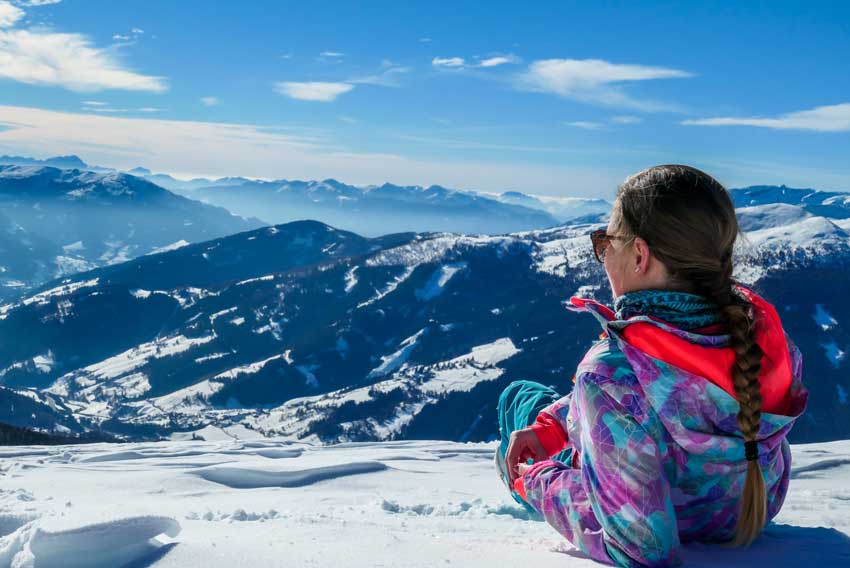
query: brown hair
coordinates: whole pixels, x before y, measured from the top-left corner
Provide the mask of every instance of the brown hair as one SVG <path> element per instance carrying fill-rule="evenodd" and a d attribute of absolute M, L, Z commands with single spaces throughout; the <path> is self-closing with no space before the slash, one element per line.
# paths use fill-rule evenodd
<path fill-rule="evenodd" d="M 643 238 L 654 254 L 667 268 L 674 288 L 703 295 L 716 304 L 730 336 L 730 346 L 736 351 L 732 372 L 735 391 L 740 407 L 737 419 L 746 443 L 757 441 L 762 400 L 758 378 L 763 352 L 756 342 L 749 303 L 733 287 L 733 250 L 736 239 L 741 234 L 732 200 L 727 190 L 711 176 L 695 168 L 681 165 L 660 165 L 643 170 L 627 178 L 618 190 L 613 210 L 618 214 L 616 231 Z M 764 481 L 758 459 L 749 459 L 735 532 L 731 544 L 735 546 L 748 545 L 761 533 L 766 521 L 766 497 Z"/>

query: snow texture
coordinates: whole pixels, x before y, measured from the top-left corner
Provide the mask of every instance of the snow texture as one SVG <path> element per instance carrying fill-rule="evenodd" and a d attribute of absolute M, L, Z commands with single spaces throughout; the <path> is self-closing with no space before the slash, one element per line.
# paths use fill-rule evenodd
<path fill-rule="evenodd" d="M 87 566 L 148 566 L 160 568 L 192 566 L 332 566 L 336 567 L 533 566 L 540 568 L 598 567 L 545 523 L 512 501 L 492 464 L 497 443 L 463 443 L 422 440 L 320 446 L 278 439 L 248 440 L 228 436 L 219 441 L 181 441 L 119 445 L 102 444 L 56 447 L 9 447 L 0 449 L 0 566 L 41 568 Z M 850 566 L 850 441 L 793 446 L 794 465 L 789 493 L 778 517 L 749 549 L 731 549 L 716 545 L 690 544 L 683 548 L 684 566 L 747 568 L 758 566 L 806 567 Z"/>

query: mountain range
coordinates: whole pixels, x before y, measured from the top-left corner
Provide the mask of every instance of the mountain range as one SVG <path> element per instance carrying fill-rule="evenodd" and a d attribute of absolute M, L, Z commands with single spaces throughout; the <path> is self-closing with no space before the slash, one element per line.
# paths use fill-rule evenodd
<path fill-rule="evenodd" d="M 53 278 L 131 259 L 141 255 L 262 226 L 262 221 L 236 216 L 224 209 L 176 195 L 145 180 L 127 174 L 58 168 L 40 165 L 23 166 L 0 165 L 0 301 L 17 296 Z M 53 159 L 55 163 L 75 160 Z"/>
<path fill-rule="evenodd" d="M 36 412 L 40 429 L 94 430 L 135 439 L 183 436 L 208 429 L 249 429 L 257 433 L 326 442 L 421 438 L 488 441 L 497 431 L 495 407 L 499 392 L 513 379 L 533 379 L 568 393 L 574 368 L 600 329 L 594 319 L 563 310 L 571 294 L 612 302 L 603 271 L 593 258 L 586 234 L 604 224 L 599 220 L 581 220 L 550 228 L 494 236 L 407 232 L 368 238 L 315 221 L 297 221 L 194 244 L 55 280 L 26 296 L 0 307 L 0 336 L 17 338 L 0 346 L 0 397 L 23 396 L 56 412 Z M 811 392 L 808 411 L 791 432 L 796 442 L 850 437 L 847 366 L 849 308 L 843 298 L 850 281 L 850 243 L 846 218 L 819 216 L 806 209 L 807 201 L 750 204 L 760 190 L 733 190 L 745 235 L 736 252 L 736 276 L 779 307 L 785 328 L 804 354 L 804 377 Z M 0 420 L 15 423 L 6 413 Z"/>

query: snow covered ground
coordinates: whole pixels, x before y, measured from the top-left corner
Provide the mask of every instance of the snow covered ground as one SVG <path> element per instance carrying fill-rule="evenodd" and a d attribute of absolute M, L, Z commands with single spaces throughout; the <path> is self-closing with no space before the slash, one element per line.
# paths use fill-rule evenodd
<path fill-rule="evenodd" d="M 83 566 L 289 566 L 374 566 L 569 567 L 598 566 L 573 548 L 544 522 L 532 519 L 512 500 L 500 482 L 492 458 L 496 443 L 459 443 L 436 441 L 405 441 L 318 446 L 276 439 L 235 439 L 222 434 L 221 440 L 52 447 L 7 447 L 0 449 L 0 566 L 44 568 Z M 773 566 L 850 566 L 850 441 L 794 446 L 793 480 L 782 513 L 749 551 L 702 545 L 687 546 L 684 554 L 687 566 Z"/>

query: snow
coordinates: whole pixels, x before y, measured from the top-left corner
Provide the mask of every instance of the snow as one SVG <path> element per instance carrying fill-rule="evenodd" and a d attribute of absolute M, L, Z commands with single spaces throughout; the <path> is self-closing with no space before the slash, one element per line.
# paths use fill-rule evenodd
<path fill-rule="evenodd" d="M 824 308 L 822 304 L 816 304 L 815 306 L 816 310 L 812 317 L 813 317 L 816 323 L 825 331 L 837 325 L 837 320 Z"/>
<path fill-rule="evenodd" d="M 519 351 L 508 337 L 504 337 L 487 344 L 473 347 L 470 352 L 453 359 L 420 368 L 401 365 L 398 370 L 379 382 L 361 387 L 349 387 L 317 395 L 294 398 L 264 415 L 245 416 L 243 422 L 259 432 L 271 436 L 283 434 L 294 440 L 318 441 L 317 436 L 309 431 L 313 420 L 321 420 L 336 409 L 349 402 L 357 404 L 377 399 L 400 388 L 408 390 L 412 397 L 412 402 L 402 404 L 394 408 L 394 414 L 382 422 L 368 417 L 364 424 L 373 431 L 376 440 L 390 440 L 424 408 L 444 393 L 469 391 L 481 382 L 495 380 L 505 372 L 495 365 L 511 357 Z M 415 335 L 401 343 L 415 344 Z"/>
<path fill-rule="evenodd" d="M 235 286 L 240 286 L 254 282 L 274 280 L 275 276 L 273 275 L 264 275 L 266 276 L 252 278 L 243 280 L 236 283 Z"/>
<path fill-rule="evenodd" d="M 211 360 L 217 359 L 232 354 L 229 352 L 218 352 L 196 358 L 193 360 L 197 363 L 201 363 L 206 361 Z"/>
<path fill-rule="evenodd" d="M 368 258 L 365 264 L 369 266 L 402 266 L 414 268 L 420 264 L 440 262 L 444 259 L 448 252 L 455 248 L 465 246 L 471 247 L 497 244 L 505 247 L 520 240 L 515 236 L 470 236 L 445 233 L 434 236 L 419 236 L 410 243 L 382 251 Z"/>
<path fill-rule="evenodd" d="M 130 375 L 153 359 L 157 359 L 178 354 L 215 339 L 215 334 L 194 338 L 188 338 L 182 335 L 171 336 L 144 343 L 101 361 L 64 375 L 57 379 L 47 391 L 62 396 L 67 396 L 79 387 L 85 388 L 111 381 L 121 384 L 119 379 L 128 380 Z M 137 376 L 133 385 L 142 388 L 147 381 L 139 381 Z"/>
<path fill-rule="evenodd" d="M 317 370 L 320 366 L 316 364 L 311 364 L 307 365 L 297 365 L 295 366 L 302 374 L 305 378 L 305 384 L 312 388 L 317 388 L 321 385 L 318 380 L 312 371 Z"/>
<path fill-rule="evenodd" d="M 187 241 L 182 239 L 167 245 L 160 247 L 152 249 L 148 254 L 156 254 L 176 250 L 183 247 L 188 246 L 190 243 Z"/>
<path fill-rule="evenodd" d="M 221 316 L 233 312 L 239 308 L 235 306 L 233 307 L 210 314 L 209 319 L 210 323 L 213 324 L 217 318 Z"/>
<path fill-rule="evenodd" d="M 383 298 L 392 292 L 412 274 L 416 267 L 415 265 L 406 267 L 402 272 L 388 283 L 383 290 L 379 291 L 376 290 L 377 293 L 369 299 L 359 303 L 356 308 L 361 308 L 369 305 Z"/>
<path fill-rule="evenodd" d="M 758 230 L 746 232 L 746 240 L 756 247 L 765 247 L 775 250 L 783 248 L 797 249 L 809 246 L 819 250 L 824 250 L 832 245 L 842 244 L 846 245 L 848 241 L 848 234 L 828 219 L 823 217 L 807 217 L 797 222 L 776 226 L 771 226 Z"/>
<path fill-rule="evenodd" d="M 476 363 L 484 365 L 490 364 L 495 365 L 511 357 L 520 351 L 513 343 L 510 338 L 505 337 L 488 344 L 474 347 L 469 353 L 448 361 L 449 368 L 442 370 L 435 371 L 433 378 L 423 383 L 422 388 L 423 392 L 432 394 L 462 391 L 469 391 L 482 381 L 494 380 L 502 375 L 503 369 L 496 367 L 471 370 L 467 367 L 459 365 L 465 360 L 470 358 Z M 457 364 L 458 368 L 452 368 L 453 364 Z"/>
<path fill-rule="evenodd" d="M 403 340 L 400 344 L 400 348 L 390 355 L 381 357 L 382 361 L 380 365 L 370 371 L 366 378 L 370 379 L 375 377 L 389 374 L 398 369 L 404 364 L 412 351 L 416 347 L 418 339 L 428 331 L 427 327 L 421 329 L 413 335 Z"/>
<path fill-rule="evenodd" d="M 46 374 L 50 372 L 55 364 L 52 351 L 48 350 L 46 353 L 37 355 L 30 359 L 13 363 L 4 369 L 0 369 L 0 377 L 4 376 L 10 371 L 16 369 L 22 369 L 29 366 L 33 367 L 37 372 Z"/>
<path fill-rule="evenodd" d="M 145 402 L 156 409 L 163 411 L 171 411 L 192 412 L 203 406 L 206 400 L 221 390 L 230 382 L 241 375 L 254 374 L 263 369 L 269 362 L 284 358 L 282 354 L 269 357 L 265 359 L 236 367 L 217 374 L 213 377 L 159 397 L 153 398 Z"/>
<path fill-rule="evenodd" d="M 455 566 L 490 568 L 494 566 L 534 566 L 540 568 L 599 568 L 543 521 L 529 514 L 510 498 L 495 469 L 492 457 L 498 443 L 460 443 L 431 440 L 341 444 L 326 447 L 283 440 L 238 440 L 228 437 L 220 440 L 43 447 L 0 448 L 0 535 L 0 566 L 46 568 L 84 565 L 173 567 L 192 566 L 405 566 L 414 567 Z M 782 511 L 759 539 L 748 549 L 732 549 L 717 545 L 690 544 L 683 548 L 684 566 L 746 568 L 761 566 L 803 567 L 848 565 L 850 554 L 850 441 L 793 446 L 792 480 Z"/>
<path fill-rule="evenodd" d="M 345 273 L 345 287 L 344 289 L 346 293 L 350 293 L 353 288 L 358 284 L 358 280 L 355 274 L 358 266 L 354 266 Z"/>
<path fill-rule="evenodd" d="M 821 345 L 824 349 L 827 357 L 834 367 L 838 367 L 843 359 L 845 358 L 846 354 L 843 350 L 839 348 L 835 341 L 832 341 L 827 343 L 821 343 Z"/>
<path fill-rule="evenodd" d="M 58 255 L 53 259 L 56 266 L 54 273 L 54 278 L 58 278 L 98 268 L 98 264 L 76 257 L 62 255 Z"/>
<path fill-rule="evenodd" d="M 96 287 L 99 282 L 99 278 L 95 278 L 89 280 L 69 283 L 47 290 L 26 298 L 19 303 L 22 305 L 46 305 L 53 299 L 60 296 L 67 296 L 81 289 L 91 287 Z"/>
<path fill-rule="evenodd" d="M 423 288 L 415 290 L 415 295 L 419 300 L 427 301 L 432 299 L 442 293 L 446 285 L 452 277 L 460 271 L 466 268 L 467 264 L 464 260 L 460 262 L 454 263 L 441 266 L 435 271 L 426 283 Z"/>

